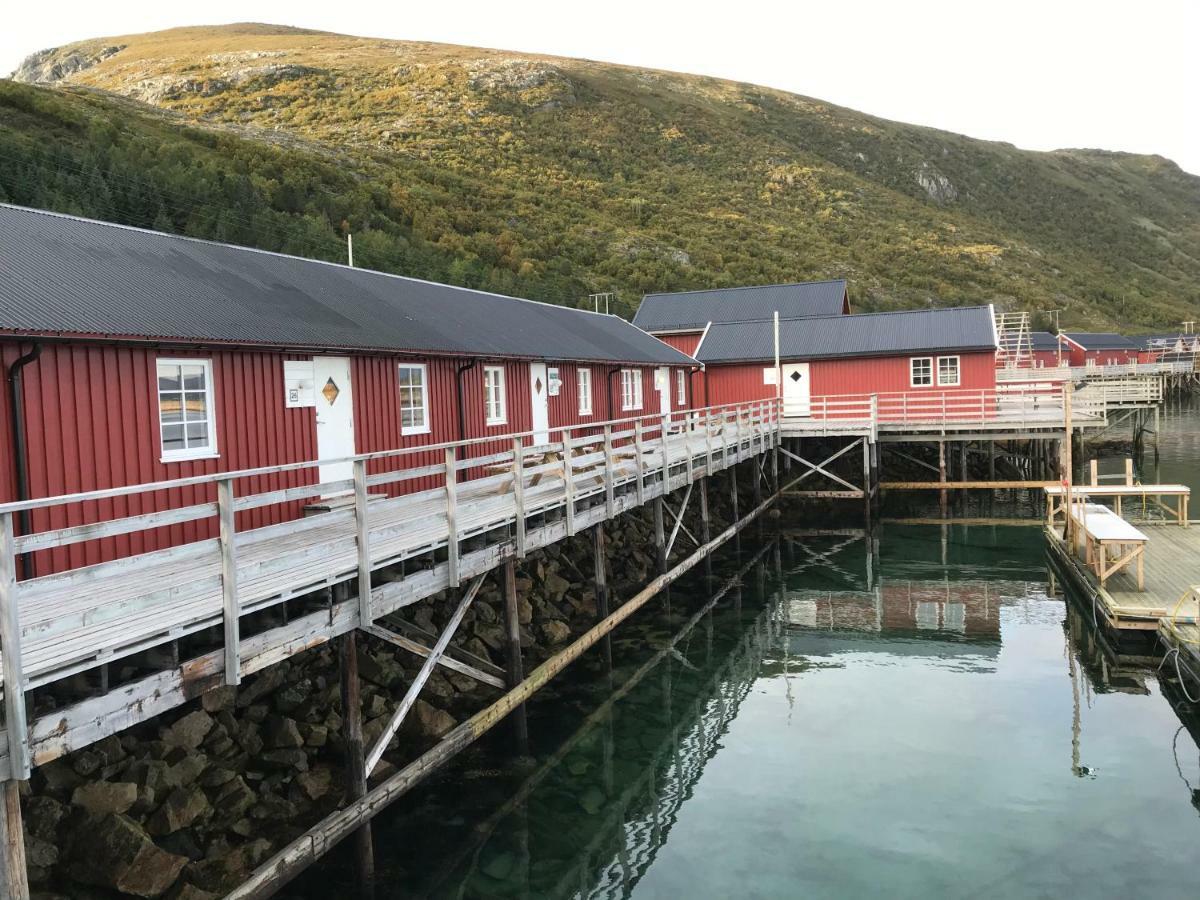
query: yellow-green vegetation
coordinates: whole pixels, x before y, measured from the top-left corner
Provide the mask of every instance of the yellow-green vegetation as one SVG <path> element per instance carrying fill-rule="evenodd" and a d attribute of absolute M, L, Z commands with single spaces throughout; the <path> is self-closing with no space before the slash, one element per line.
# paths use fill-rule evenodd
<path fill-rule="evenodd" d="M 624 313 L 647 291 L 846 276 L 859 310 L 990 302 L 1007 309 L 1065 308 L 1061 322 L 1076 327 L 1168 328 L 1200 312 L 1200 180 L 1159 157 L 1077 150 L 1038 153 L 881 119 L 784 92 L 709 78 L 499 51 L 351 37 L 272 26 L 238 25 L 99 39 L 49 51 L 27 61 L 17 76 L 49 87 L 0 82 L 0 198 L 295 253 L 341 259 L 345 231 L 355 235 L 356 263 L 376 268 L 573 305 L 591 291 L 616 290 Z"/>

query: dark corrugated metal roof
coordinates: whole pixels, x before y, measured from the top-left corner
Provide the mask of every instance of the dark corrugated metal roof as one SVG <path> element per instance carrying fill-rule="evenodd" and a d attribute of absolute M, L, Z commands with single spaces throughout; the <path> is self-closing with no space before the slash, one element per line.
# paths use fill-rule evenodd
<path fill-rule="evenodd" d="M 619 318 L 360 269 L 0 204 L 0 331 L 144 338 L 320 349 L 374 350 L 488 356 L 687 365 L 692 359 Z"/>
<path fill-rule="evenodd" d="M 1115 333 L 1100 333 L 1064 332 L 1063 335 L 1088 350 L 1115 349 L 1125 349 L 1136 350 L 1138 345 L 1125 336 Z"/>
<path fill-rule="evenodd" d="M 1057 336 L 1052 333 L 1044 331 L 1034 331 L 1030 333 L 1031 345 L 1032 350 L 1036 352 L 1057 351 L 1059 342 Z"/>
<path fill-rule="evenodd" d="M 777 310 L 781 318 L 840 315 L 843 311 L 847 288 L 845 279 L 827 281 L 704 290 L 686 292 L 649 294 L 644 297 L 634 318 L 634 323 L 648 332 L 692 328 L 701 329 L 708 323 L 739 322 L 772 318 Z"/>
<path fill-rule="evenodd" d="M 992 309 L 985 306 L 824 317 L 810 317 L 780 321 L 780 357 L 786 360 L 888 355 L 944 351 L 994 350 L 996 346 Z M 704 363 L 774 360 L 773 321 L 712 324 L 697 353 L 697 357 Z"/>
<path fill-rule="evenodd" d="M 1141 349 L 1148 350 L 1169 350 L 1173 349 L 1182 342 L 1181 346 L 1187 349 L 1191 347 L 1194 341 L 1200 340 L 1200 336 L 1193 334 L 1184 334 L 1180 332 L 1137 335 L 1131 336 L 1130 340 L 1138 344 Z"/>

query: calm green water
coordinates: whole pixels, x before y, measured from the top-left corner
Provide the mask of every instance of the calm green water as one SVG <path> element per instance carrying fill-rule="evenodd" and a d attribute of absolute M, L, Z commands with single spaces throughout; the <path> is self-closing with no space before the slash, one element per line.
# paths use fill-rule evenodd
<path fill-rule="evenodd" d="M 874 548 L 860 537 L 791 535 L 750 537 L 717 559 L 715 587 L 749 563 L 739 585 L 705 611 L 713 589 L 698 572 L 625 624 L 612 639 L 612 670 L 598 647 L 530 705 L 531 763 L 514 764 L 508 733 L 496 734 L 375 821 L 380 897 L 610 897 L 656 898 L 1195 896 L 1200 843 L 1200 722 L 1147 667 L 1107 652 L 1072 606 L 1051 592 L 1038 528 L 884 526 Z M 1193 409 L 1163 429 L 1163 478 L 1196 482 L 1197 418 Z M 292 896 L 353 895 L 343 859 L 336 855 L 291 888 Z"/>
<path fill-rule="evenodd" d="M 894 527 L 882 529 L 875 559 L 861 539 L 825 536 L 783 541 L 708 613 L 687 629 L 689 617 L 706 605 L 702 578 L 692 579 L 626 625 L 614 642 L 611 675 L 597 651 L 531 707 L 532 767 L 512 764 L 504 735 L 480 748 L 376 820 L 381 897 L 837 897 L 869 895 L 970 897 L 1192 895 L 1200 830 L 1200 750 L 1161 690 L 1151 670 L 1114 666 L 1100 656 L 1086 628 L 1060 599 L 1050 598 L 1037 529 Z M 348 883 L 334 858 L 300 887 L 317 897 Z M 747 539 L 740 557 L 723 555 L 717 580 L 751 557 L 759 545 Z"/>

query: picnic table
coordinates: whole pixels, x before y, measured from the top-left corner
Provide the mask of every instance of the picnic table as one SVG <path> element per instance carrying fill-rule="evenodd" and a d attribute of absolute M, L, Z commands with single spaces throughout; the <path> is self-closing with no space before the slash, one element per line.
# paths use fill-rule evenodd
<path fill-rule="evenodd" d="M 1083 544 L 1086 564 L 1093 569 L 1102 588 L 1106 583 L 1107 579 L 1132 563 L 1136 566 L 1138 590 L 1144 592 L 1144 553 L 1148 538 L 1145 534 L 1104 505 L 1094 503 L 1076 502 L 1071 505 L 1071 516 L 1079 527 L 1079 537 Z M 1110 550 L 1113 555 L 1110 562 Z"/>

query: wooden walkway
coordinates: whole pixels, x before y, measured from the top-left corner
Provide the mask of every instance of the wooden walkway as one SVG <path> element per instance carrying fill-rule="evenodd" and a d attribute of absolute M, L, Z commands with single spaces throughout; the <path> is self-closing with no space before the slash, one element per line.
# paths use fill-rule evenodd
<path fill-rule="evenodd" d="M 505 558 L 519 557 L 744 460 L 764 456 L 779 444 L 776 404 L 761 402 L 678 415 L 597 423 L 582 434 L 556 429 L 557 442 L 531 447 L 531 434 L 499 439 L 513 449 L 484 456 L 470 455 L 484 440 L 352 457 L 354 479 L 238 497 L 234 485 L 242 478 L 317 466 L 316 462 L 0 505 L 0 609 L 4 614 L 3 674 L 6 686 L 17 682 L 28 690 L 209 628 L 224 629 L 222 650 L 30 724 L 26 719 L 22 692 L 5 691 L 6 733 L 0 740 L 0 778 L 27 777 L 30 768 L 159 713 L 220 682 L 237 683 L 240 677 L 497 567 Z M 208 517 L 219 518 L 222 536 L 24 581 L 15 580 L 16 554 Z M 204 484 L 217 486 L 217 502 L 24 536 L 14 536 L 14 517 L 24 510 Z M 420 557 L 419 568 L 378 581 L 369 592 L 246 638 L 240 636 L 241 617 L 338 585 L 370 580 L 370 573 Z M 331 512 L 234 534 L 235 511 L 326 496 L 352 490 L 353 503 Z M 441 480 L 441 486 L 389 499 L 367 499 L 370 493 L 417 478 Z M 407 454 L 445 453 L 443 465 L 404 468 Z M 367 475 L 367 463 L 390 458 L 400 469 Z M 498 473 L 463 482 L 481 469 Z"/>
<path fill-rule="evenodd" d="M 1159 621 L 1173 615 L 1178 624 L 1195 624 L 1200 618 L 1200 610 L 1194 597 L 1180 604 L 1180 600 L 1192 585 L 1200 581 L 1200 528 L 1179 526 L 1175 524 L 1138 524 L 1148 539 L 1145 551 L 1145 591 L 1138 591 L 1135 572 L 1125 569 L 1111 576 L 1102 589 L 1094 572 L 1069 550 L 1059 530 L 1047 527 L 1046 534 L 1052 551 L 1060 561 L 1077 590 L 1092 598 L 1098 612 L 1113 629 L 1153 631 L 1158 629 Z"/>

